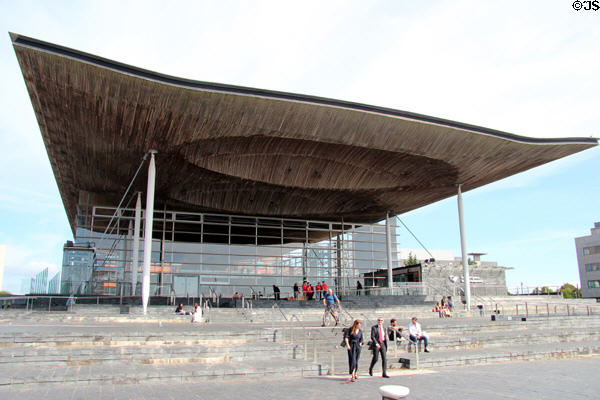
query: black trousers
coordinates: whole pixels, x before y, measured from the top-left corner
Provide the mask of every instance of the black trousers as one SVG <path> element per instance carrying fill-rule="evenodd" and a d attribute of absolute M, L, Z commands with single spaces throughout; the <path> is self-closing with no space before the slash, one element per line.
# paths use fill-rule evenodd
<path fill-rule="evenodd" d="M 373 353 L 371 363 L 369 369 L 371 373 L 374 366 L 378 361 L 379 355 L 380 354 L 381 354 L 382 364 L 382 375 L 387 375 L 386 370 L 386 357 L 387 347 L 385 342 L 380 344 L 380 348 L 379 349 L 374 345 L 373 344 L 374 348 L 372 350 Z"/>
<path fill-rule="evenodd" d="M 358 370 L 358 364 L 360 356 L 361 350 L 360 344 L 358 342 L 352 343 L 354 342 L 350 342 L 350 345 L 351 349 L 347 350 L 348 354 L 349 370 L 349 374 L 353 374 L 354 370 Z"/>

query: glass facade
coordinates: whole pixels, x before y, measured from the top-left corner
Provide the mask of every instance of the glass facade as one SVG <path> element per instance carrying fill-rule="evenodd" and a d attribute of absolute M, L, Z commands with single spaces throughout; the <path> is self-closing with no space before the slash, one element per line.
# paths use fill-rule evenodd
<path fill-rule="evenodd" d="M 60 294 L 76 294 L 80 295 L 89 294 L 98 294 L 93 291 L 92 282 L 92 275 L 95 264 L 95 250 L 93 242 L 77 243 L 67 242 L 63 248 L 63 257 Z"/>
<path fill-rule="evenodd" d="M 293 284 L 307 280 L 313 284 L 324 281 L 339 292 L 354 289 L 359 279 L 364 288 L 366 275 L 375 271 L 387 268 L 386 245 L 386 230 L 384 224 L 363 224 L 195 213 L 163 210 L 154 212 L 151 266 L 151 295 L 163 295 L 190 296 L 209 295 L 212 291 L 227 296 L 236 292 L 247 296 L 271 293 L 273 284 L 279 286 L 283 297 L 291 295 Z M 115 208 L 94 207 L 91 215 L 79 215 L 75 240 L 79 243 L 94 243 L 94 257 L 91 269 L 79 268 L 82 276 L 70 280 L 83 283 L 87 278 L 86 290 L 92 294 L 131 294 L 131 283 L 134 213 L 134 209 L 123 209 L 115 216 Z M 143 230 L 142 226 L 136 284 L 133 293 L 138 296 L 141 292 L 143 256 Z M 73 271 L 78 256 L 84 265 L 90 261 L 74 250 L 63 265 L 63 294 L 66 272 L 65 265 Z M 398 243 L 395 226 L 391 230 L 392 254 L 397 254 Z M 376 278 L 369 285 L 382 286 L 384 278 Z"/>

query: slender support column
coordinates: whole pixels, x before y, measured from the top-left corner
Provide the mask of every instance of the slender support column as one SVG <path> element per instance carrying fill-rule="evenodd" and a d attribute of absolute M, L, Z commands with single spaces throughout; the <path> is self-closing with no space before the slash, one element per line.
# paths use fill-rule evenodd
<path fill-rule="evenodd" d="M 469 312 L 471 308 L 470 293 L 470 284 L 469 269 L 467 260 L 466 245 L 466 240 L 464 227 L 463 208 L 462 194 L 461 189 L 461 185 L 458 185 L 458 196 L 457 194 L 458 204 L 459 223 L 461 244 L 462 261 L 464 273 L 464 279 L 465 287 L 464 289 L 466 305 L 466 308 Z"/>
<path fill-rule="evenodd" d="M 387 272 L 388 284 L 388 288 L 392 290 L 393 284 L 393 267 L 392 252 L 391 229 L 390 224 L 391 226 L 391 220 L 389 212 L 386 215 L 386 223 L 385 227 L 386 231 L 386 244 L 387 266 L 388 270 Z"/>
<path fill-rule="evenodd" d="M 132 251 L 133 253 L 132 262 L 131 269 L 132 267 L 131 280 L 131 296 L 135 296 L 135 294 L 137 283 L 137 275 L 139 263 L 139 243 L 140 231 L 141 209 L 141 193 L 137 192 L 137 198 L 135 212 L 134 228 L 133 243 L 133 247 Z"/>
<path fill-rule="evenodd" d="M 142 296 L 143 314 L 147 314 L 147 306 L 149 298 L 150 286 L 150 269 L 152 245 L 152 233 L 153 225 L 154 203 L 155 179 L 156 171 L 154 154 L 157 152 L 154 150 L 149 150 L 150 158 L 148 170 L 148 177 L 146 201 L 144 236 L 144 259 L 143 268 L 142 291 Z"/>

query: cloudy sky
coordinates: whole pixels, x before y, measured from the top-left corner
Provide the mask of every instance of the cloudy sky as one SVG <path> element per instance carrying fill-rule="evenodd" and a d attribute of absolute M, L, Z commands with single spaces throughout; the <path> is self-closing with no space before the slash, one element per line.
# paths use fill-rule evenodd
<path fill-rule="evenodd" d="M 0 243 L 7 244 L 4 289 L 18 294 L 22 280 L 48 267 L 52 277 L 61 266 L 62 246 L 71 233 L 8 32 L 26 35 L 150 70 L 192 79 L 336 98 L 436 116 L 533 137 L 600 137 L 600 11 L 573 10 L 572 1 L 391 1 L 122 1 L 54 1 L 0 2 L 0 79 Z M 488 252 L 485 258 L 515 269 L 507 272 L 508 286 L 579 283 L 574 237 L 588 234 L 595 221 L 600 221 L 600 149 L 595 148 L 464 194 L 468 251 Z M 453 197 L 400 217 L 429 249 L 452 249 L 457 256 L 460 249 L 456 201 Z M 401 229 L 402 247 L 418 247 L 407 231 Z"/>

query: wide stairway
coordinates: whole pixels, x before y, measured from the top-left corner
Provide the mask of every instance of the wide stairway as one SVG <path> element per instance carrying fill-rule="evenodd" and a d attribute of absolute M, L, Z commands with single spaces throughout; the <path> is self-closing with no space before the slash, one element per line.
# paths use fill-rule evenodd
<path fill-rule="evenodd" d="M 348 373 L 346 350 L 340 346 L 343 326 L 348 326 L 354 318 L 362 318 L 366 337 L 376 317 L 397 318 L 399 324 L 406 327 L 411 316 L 417 316 L 430 337 L 430 353 L 407 352 L 406 340 L 388 350 L 389 369 L 410 368 L 433 368 L 445 366 L 569 357 L 600 354 L 600 308 L 590 302 L 576 301 L 548 304 L 531 302 L 525 307 L 514 301 L 503 303 L 501 299 L 496 301 L 502 311 L 491 321 L 490 310 L 456 313 L 454 318 L 446 319 L 435 318 L 429 306 L 410 305 L 343 309 L 340 326 L 321 327 L 322 310 L 317 307 L 302 308 L 212 309 L 207 315 L 208 323 L 191 323 L 189 316 L 174 316 L 172 307 L 152 307 L 146 316 L 137 308 L 132 308 L 129 314 L 119 314 L 119 306 L 90 306 L 76 305 L 72 312 L 27 312 L 18 309 L 4 310 L 0 313 L 0 385 L 136 383 L 157 381 L 190 382 L 212 379 L 243 379 L 311 376 Z M 366 374 L 371 354 L 365 346 L 360 361 L 361 374 Z M 374 374 L 381 374 L 378 365 Z"/>

